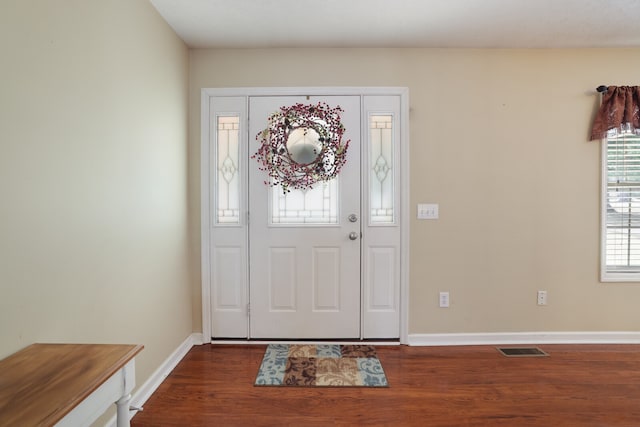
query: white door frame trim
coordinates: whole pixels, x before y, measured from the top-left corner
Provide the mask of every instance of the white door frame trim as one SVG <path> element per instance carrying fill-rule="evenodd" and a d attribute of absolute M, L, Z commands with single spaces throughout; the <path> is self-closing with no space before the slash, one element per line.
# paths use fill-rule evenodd
<path fill-rule="evenodd" d="M 211 192 L 209 175 L 210 143 L 210 101 L 211 97 L 233 96 L 237 97 L 264 96 L 308 95 L 312 96 L 347 95 L 365 96 L 370 95 L 395 95 L 400 97 L 401 110 L 400 133 L 401 147 L 400 152 L 401 208 L 400 283 L 400 343 L 409 344 L 408 324 L 409 318 L 409 252 L 410 248 L 409 235 L 410 218 L 409 163 L 409 89 L 404 87 L 244 87 L 242 88 L 202 88 L 201 93 L 201 150 L 200 154 L 201 166 L 201 275 L 202 321 L 203 343 L 211 343 L 211 273 L 210 250 L 210 198 Z"/>

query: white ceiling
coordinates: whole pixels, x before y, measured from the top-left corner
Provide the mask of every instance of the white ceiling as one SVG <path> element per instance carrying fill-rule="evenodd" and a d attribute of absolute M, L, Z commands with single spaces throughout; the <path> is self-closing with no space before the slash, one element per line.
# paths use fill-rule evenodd
<path fill-rule="evenodd" d="M 221 47 L 247 48 L 256 47 L 448 47 L 509 48 L 622 47 L 640 47 L 640 0 L 180 0 L 149 0 L 184 41 L 192 48 Z"/>

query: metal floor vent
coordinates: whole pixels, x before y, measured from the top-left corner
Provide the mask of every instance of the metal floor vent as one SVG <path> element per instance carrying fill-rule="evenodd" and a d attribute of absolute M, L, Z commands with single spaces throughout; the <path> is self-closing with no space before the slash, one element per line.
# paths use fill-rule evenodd
<path fill-rule="evenodd" d="M 520 347 L 516 348 L 512 347 L 508 347 L 504 348 L 498 347 L 497 350 L 505 356 L 508 357 L 544 357 L 549 356 L 547 353 L 536 347 Z"/>

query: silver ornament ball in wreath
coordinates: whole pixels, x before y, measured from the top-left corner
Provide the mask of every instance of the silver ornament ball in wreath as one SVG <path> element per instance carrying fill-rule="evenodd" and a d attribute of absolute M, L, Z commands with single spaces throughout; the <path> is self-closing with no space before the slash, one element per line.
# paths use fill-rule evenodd
<path fill-rule="evenodd" d="M 253 156 L 260 164 L 259 168 L 267 172 L 268 178 L 264 183 L 273 186 L 281 186 L 285 193 L 293 189 L 305 190 L 313 188 L 314 184 L 323 181 L 328 181 L 336 177 L 345 163 L 349 140 L 343 143 L 342 139 L 345 129 L 341 122 L 341 114 L 344 110 L 339 106 L 332 108 L 325 103 L 320 102 L 314 105 L 305 105 L 300 103 L 287 107 L 283 106 L 268 118 L 268 126 L 255 137 L 262 144 Z"/>

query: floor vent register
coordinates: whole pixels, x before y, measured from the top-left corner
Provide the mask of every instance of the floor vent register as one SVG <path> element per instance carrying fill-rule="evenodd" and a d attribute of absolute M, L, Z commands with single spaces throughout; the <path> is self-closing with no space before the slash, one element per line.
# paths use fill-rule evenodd
<path fill-rule="evenodd" d="M 497 350 L 502 354 L 507 357 L 546 357 L 550 355 L 537 347 L 498 347 Z"/>

